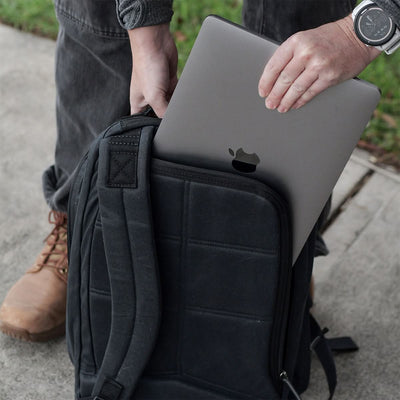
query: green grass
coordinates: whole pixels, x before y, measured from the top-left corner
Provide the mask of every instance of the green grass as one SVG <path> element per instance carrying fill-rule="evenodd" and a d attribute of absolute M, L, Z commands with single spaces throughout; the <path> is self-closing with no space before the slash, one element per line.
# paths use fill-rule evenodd
<path fill-rule="evenodd" d="M 0 21 L 13 26 L 19 29 L 55 39 L 57 35 L 58 25 L 55 15 L 52 0 L 0 0 Z"/>
<path fill-rule="evenodd" d="M 368 127 L 363 135 L 363 139 L 388 151 L 395 153 L 396 157 L 400 160 L 400 51 L 389 56 L 385 55 L 381 55 L 363 71 L 360 77 L 373 83 L 381 89 L 382 93 L 382 97 L 379 105 Z"/>
<path fill-rule="evenodd" d="M 214 0 L 203 0 L 199 1 L 181 0 L 174 0 L 174 16 L 171 25 L 171 29 L 174 33 L 179 55 L 179 70 L 181 71 L 186 61 L 199 30 L 202 22 L 207 15 L 214 14 L 222 16 L 236 23 L 240 23 L 241 19 L 242 0 L 226 0 L 222 1 Z"/>
<path fill-rule="evenodd" d="M 362 73 L 360 77 L 377 85 L 382 91 L 382 98 L 374 117 L 363 135 L 363 139 L 372 146 L 376 146 L 394 154 L 397 160 L 400 160 L 400 50 L 391 56 L 381 55 Z M 177 45 L 179 53 L 179 70 L 181 72 L 204 18 L 210 14 L 220 15 L 235 22 L 240 22 L 242 0 L 227 0 L 223 1 L 211 0 L 192 1 L 188 0 L 174 0 L 174 7 L 175 13 L 171 26 Z M 57 36 L 57 23 L 54 13 L 52 0 L 0 0 L 0 21 L 26 31 L 53 38 Z"/>

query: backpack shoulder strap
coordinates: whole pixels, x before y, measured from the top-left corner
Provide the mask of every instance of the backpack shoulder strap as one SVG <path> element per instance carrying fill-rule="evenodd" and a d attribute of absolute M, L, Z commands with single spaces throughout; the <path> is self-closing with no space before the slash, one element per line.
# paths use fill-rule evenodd
<path fill-rule="evenodd" d="M 92 398 L 100 400 L 126 400 L 131 398 L 143 370 L 149 359 L 156 341 L 160 322 L 160 292 L 149 190 L 150 158 L 152 140 L 159 120 L 143 116 L 138 118 L 133 117 L 120 121 L 120 131 L 104 137 L 100 142 L 97 186 L 104 244 L 110 282 L 112 311 L 110 335 L 104 357 L 92 393 Z"/>

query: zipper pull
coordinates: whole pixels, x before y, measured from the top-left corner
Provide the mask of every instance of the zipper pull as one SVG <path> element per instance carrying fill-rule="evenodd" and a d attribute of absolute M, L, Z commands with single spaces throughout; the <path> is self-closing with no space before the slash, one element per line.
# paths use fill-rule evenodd
<path fill-rule="evenodd" d="M 280 378 L 288 387 L 290 391 L 294 396 L 296 400 L 301 400 L 301 398 L 294 387 L 290 381 L 286 372 L 287 371 L 282 371 L 280 374 Z"/>

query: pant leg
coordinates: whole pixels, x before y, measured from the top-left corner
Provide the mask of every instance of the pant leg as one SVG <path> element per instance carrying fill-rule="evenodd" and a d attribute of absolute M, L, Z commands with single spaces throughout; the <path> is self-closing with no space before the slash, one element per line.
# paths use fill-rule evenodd
<path fill-rule="evenodd" d="M 298 31 L 314 28 L 318 26 L 341 18 L 349 14 L 355 5 L 356 0 L 244 0 L 242 17 L 244 25 L 256 32 L 279 42 L 282 42 L 294 33 Z"/>
<path fill-rule="evenodd" d="M 55 154 L 55 163 L 43 173 L 43 186 L 45 198 L 51 209 L 66 212 L 72 173 L 96 135 L 121 116 L 129 114 L 129 90 L 132 61 L 127 32 L 120 27 L 116 17 L 115 0 L 57 0 L 56 11 L 60 26 L 56 51 L 56 90 L 57 138 Z"/>

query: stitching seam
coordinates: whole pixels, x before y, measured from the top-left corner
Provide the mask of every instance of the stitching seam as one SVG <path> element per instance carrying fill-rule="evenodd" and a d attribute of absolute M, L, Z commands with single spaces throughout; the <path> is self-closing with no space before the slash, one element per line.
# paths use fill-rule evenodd
<path fill-rule="evenodd" d="M 98 35 L 115 38 L 122 39 L 128 39 L 128 35 L 122 32 L 121 33 L 104 30 L 100 30 L 93 27 L 86 23 L 71 15 L 66 11 L 58 6 L 57 5 L 56 9 L 58 13 L 71 22 L 73 22 L 87 29 L 88 31 Z"/>

